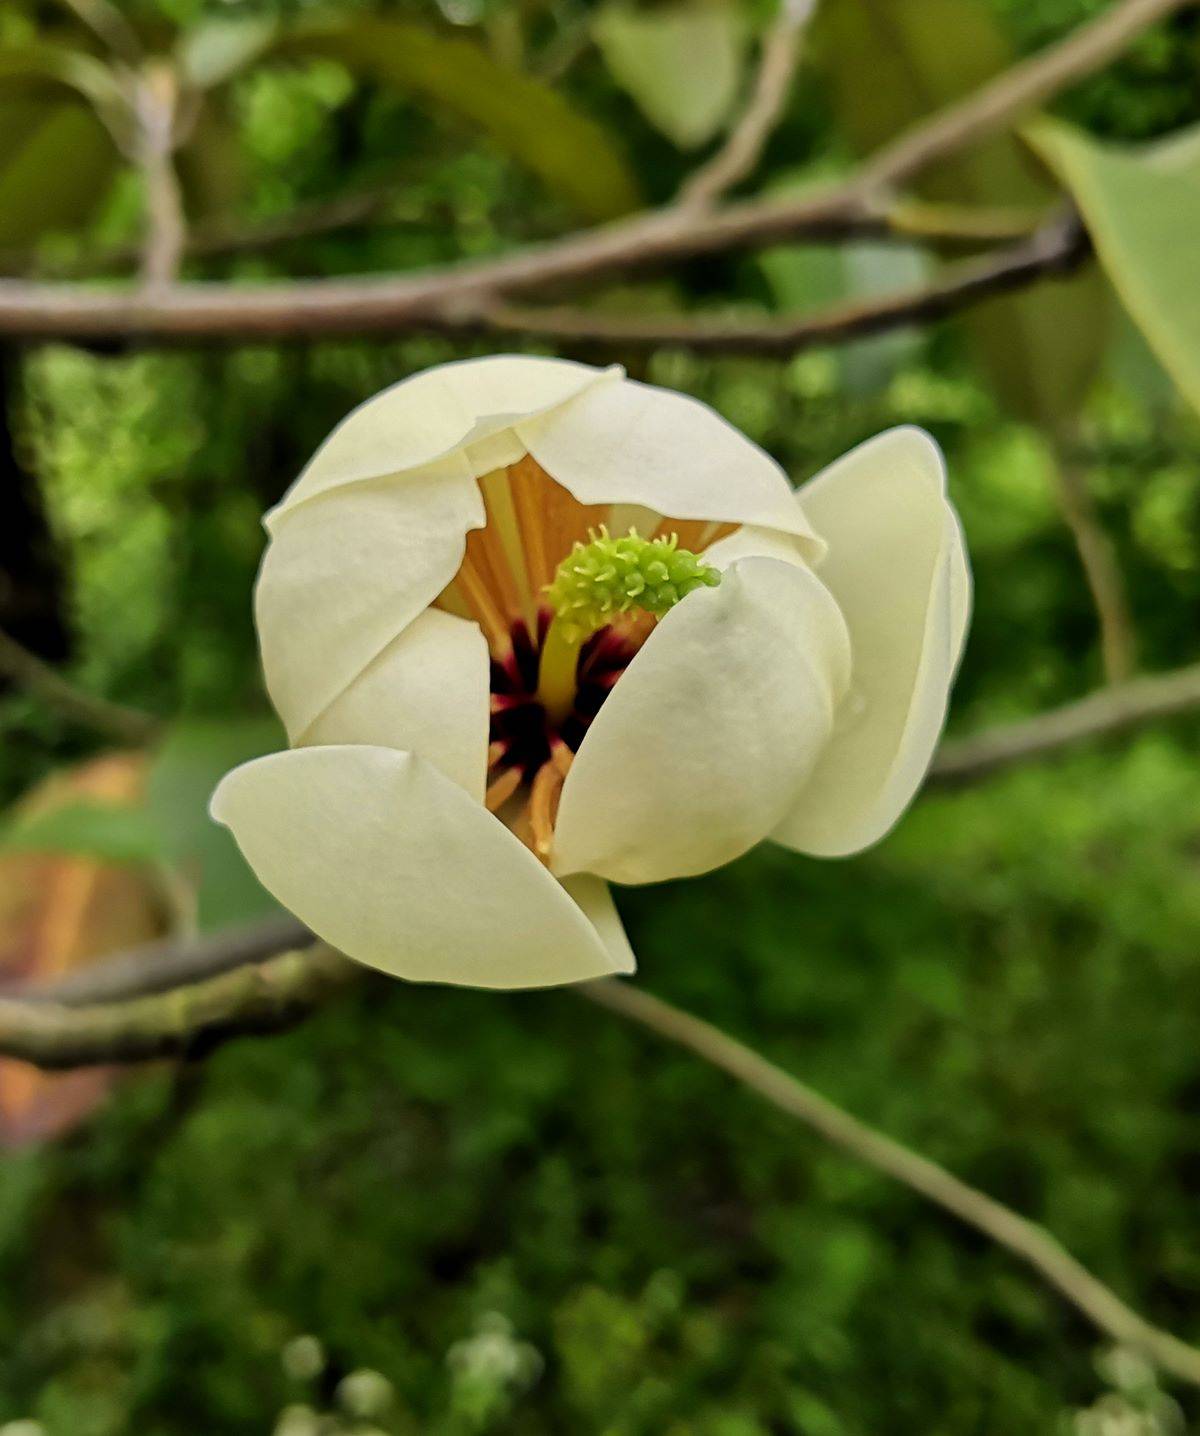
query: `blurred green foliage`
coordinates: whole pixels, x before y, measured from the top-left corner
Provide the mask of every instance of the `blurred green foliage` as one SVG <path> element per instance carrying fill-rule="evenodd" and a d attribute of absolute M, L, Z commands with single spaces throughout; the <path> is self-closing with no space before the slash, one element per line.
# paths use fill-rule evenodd
<path fill-rule="evenodd" d="M 289 1037 L 228 1048 L 200 1070 L 137 1077 L 89 1127 L 55 1149 L 7 1154 L 0 1171 L 0 1421 L 38 1418 L 50 1436 L 171 1436 L 240 1431 L 306 1436 L 306 1411 L 341 1411 L 345 1428 L 421 1435 L 862 1436 L 877 1433 L 1099 1432 L 1117 1404 L 1146 1415 L 1146 1432 L 1180 1429 L 1177 1408 L 1119 1359 L 1093 1366 L 1095 1335 L 1008 1258 L 828 1150 L 691 1059 L 660 1048 L 566 993 L 500 996 L 380 984 Z M 846 864 L 821 864 L 766 850 L 711 878 L 621 895 L 646 983 L 741 1035 L 833 1097 L 1040 1220 L 1150 1317 L 1200 1341 L 1200 1263 L 1196 1242 L 1200 796 L 1195 721 L 922 802 L 881 850 Z M 264 714 L 248 601 L 262 541 L 259 519 L 335 421 L 369 393 L 422 366 L 481 349 L 413 339 L 198 352 L 31 351 L 9 402 L 20 461 L 36 477 L 69 586 L 70 674 L 88 689 L 168 715 L 193 715 L 237 757 L 261 740 Z M 945 446 L 976 569 L 977 611 L 952 722 L 966 731 L 1082 694 L 1100 679 L 1094 616 L 1054 500 L 1055 445 L 1003 407 L 960 326 L 769 361 L 627 356 L 631 373 L 702 396 L 802 478 L 888 423 L 923 423 Z M 574 210 L 491 132 L 325 58 L 251 68 L 231 81 L 212 131 L 225 162 L 183 174 L 201 212 L 260 221 L 370 186 L 388 191 L 371 223 L 249 254 L 193 260 L 195 275 L 247 277 L 414 268 L 559 231 Z M 1126 572 L 1147 668 L 1190 662 L 1200 613 L 1200 428 L 1133 331 L 1119 326 L 1072 442 Z M 651 199 L 669 195 L 689 164 L 579 37 L 596 6 L 531 6 L 521 54 L 501 0 L 380 6 L 386 18 L 455 33 L 554 82 L 607 133 Z M 704 260 L 605 298 L 625 306 L 791 307 L 903 283 L 908 253 L 790 247 L 766 255 Z M 1061 113 L 1107 138 L 1146 139 L 1197 120 L 1195 17 L 1144 38 L 1115 66 L 1065 97 Z M 25 696 L 0 698 L 0 794 L 9 799 L 93 741 Z M 768 151 L 762 184 L 773 188 L 847 161 L 831 87 L 800 86 Z M 1031 49 L 1102 9 L 1101 0 L 997 0 L 993 8 L 1016 49 Z M 118 184 L 82 244 L 58 236 L 42 257 L 65 263 L 136 232 L 137 187 Z M 231 12 L 217 0 L 136 0 L 127 12 L 164 32 Z M 195 809 L 202 753 L 190 748 L 159 808 Z M 315 7 L 244 0 L 237 12 L 286 17 Z M 11 27 L 35 7 L 0 7 Z"/>

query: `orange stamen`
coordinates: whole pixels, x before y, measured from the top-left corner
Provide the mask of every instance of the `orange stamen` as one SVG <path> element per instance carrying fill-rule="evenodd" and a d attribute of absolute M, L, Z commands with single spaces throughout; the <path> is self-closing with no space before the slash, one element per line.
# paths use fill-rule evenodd
<path fill-rule="evenodd" d="M 566 771 L 570 765 L 570 756 L 565 744 L 558 744 L 555 749 L 560 748 L 569 755 L 564 766 L 555 754 L 538 769 L 532 784 L 528 804 L 528 811 L 534 851 L 544 862 L 548 860 L 553 843 L 554 825 Z"/>
<path fill-rule="evenodd" d="M 489 812 L 495 813 L 513 796 L 521 781 L 520 769 L 509 768 L 486 787 L 485 804 Z"/>

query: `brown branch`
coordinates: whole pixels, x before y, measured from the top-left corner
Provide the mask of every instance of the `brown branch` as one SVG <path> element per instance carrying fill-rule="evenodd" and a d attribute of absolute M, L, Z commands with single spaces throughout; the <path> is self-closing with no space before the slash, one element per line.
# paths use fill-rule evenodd
<path fill-rule="evenodd" d="M 192 939 L 168 938 L 110 955 L 49 984 L 29 986 L 23 982 L 6 987 L 0 979 L 0 994 L 29 1003 L 49 1003 L 68 1008 L 117 1002 L 178 989 L 263 960 L 283 950 L 300 947 L 313 940 L 310 932 L 298 919 L 283 913 Z"/>
<path fill-rule="evenodd" d="M 939 318 L 985 297 L 1070 268 L 1087 251 L 1086 235 L 1073 217 L 1052 224 L 1006 251 L 962 263 L 931 285 L 867 303 L 838 306 L 816 315 L 739 324 L 688 319 L 625 319 L 587 311 L 509 306 L 488 296 L 494 290 L 519 291 L 533 284 L 536 272 L 525 255 L 483 266 L 463 266 L 447 275 L 291 283 L 267 286 L 181 284 L 135 296 L 120 292 L 0 281 L 0 332 L 31 338 L 97 338 L 134 337 L 163 341 L 307 338 L 314 335 L 361 334 L 411 328 L 455 335 L 490 334 L 540 335 L 583 344 L 657 345 L 676 344 L 700 350 L 773 354 Z M 496 272 L 507 264 L 503 283 Z"/>
<path fill-rule="evenodd" d="M 174 162 L 178 83 L 171 66 L 160 61 L 146 67 L 135 85 L 133 106 L 136 123 L 135 155 L 144 185 L 145 225 L 139 277 L 148 290 L 158 293 L 177 278 L 187 238 L 182 193 Z"/>
<path fill-rule="evenodd" d="M 0 998 L 0 1053 L 52 1070 L 111 1063 L 131 1063 L 173 1056 L 196 1057 L 237 1036 L 278 1032 L 296 1024 L 362 973 L 362 969 L 319 943 L 302 951 L 287 951 L 257 965 L 247 965 L 184 987 L 110 1004 L 75 1007 L 10 997 Z"/>
<path fill-rule="evenodd" d="M 1143 676 L 1093 693 L 1077 701 L 1025 720 L 985 731 L 979 735 L 943 742 L 931 770 L 931 779 L 943 783 L 967 783 L 1019 762 L 1039 758 L 1089 739 L 1110 736 L 1149 721 L 1200 709 L 1200 664 L 1161 674 Z"/>
<path fill-rule="evenodd" d="M 783 1112 L 808 1126 L 829 1144 L 909 1188 L 1027 1263 L 1036 1273 L 1109 1338 L 1137 1349 L 1163 1370 L 1189 1383 L 1200 1384 L 1200 1351 L 1146 1321 L 1061 1247 L 1046 1231 L 928 1159 L 870 1127 L 725 1032 L 630 983 L 609 979 L 579 987 L 580 995 L 686 1049 L 725 1072 Z"/>
<path fill-rule="evenodd" d="M 64 7 L 69 10 L 95 35 L 99 38 L 114 56 L 130 66 L 137 66 L 142 56 L 142 48 L 136 33 L 118 7 L 109 0 L 60 0 Z"/>
<path fill-rule="evenodd" d="M 785 105 L 798 61 L 802 37 L 815 11 L 816 0 L 781 0 L 779 14 L 763 40 L 759 66 L 748 104 L 722 146 L 681 188 L 678 201 L 685 206 L 708 206 L 753 172 Z"/>
<path fill-rule="evenodd" d="M 125 743 L 142 744 L 152 738 L 158 730 L 158 721 L 149 715 L 83 692 L 67 681 L 52 667 L 26 649 L 8 634 L 0 630 L 0 672 L 19 683 L 65 715 Z"/>
<path fill-rule="evenodd" d="M 566 344 L 617 348 L 675 346 L 701 352 L 791 355 L 801 350 L 941 319 L 991 296 L 1070 271 L 1088 251 L 1087 236 L 1073 217 L 1050 227 L 1008 250 L 954 266 L 935 282 L 880 298 L 837 305 L 812 314 L 765 319 L 753 322 L 682 317 L 625 317 L 595 311 L 558 307 L 525 308 L 501 303 L 489 304 L 469 326 L 500 334 L 540 336 Z"/>
<path fill-rule="evenodd" d="M 1144 29 L 1193 4 L 1196 0 L 1124 0 L 1113 5 L 1057 42 L 1005 71 L 971 94 L 912 126 L 867 162 L 857 181 L 865 192 L 898 188 L 946 154 L 962 149 L 1014 122 L 1077 81 L 1097 71 L 1119 55 Z"/>
<path fill-rule="evenodd" d="M 1029 237 L 1047 217 L 1044 212 L 1005 207 L 944 204 L 907 199 L 892 206 L 886 213 L 854 215 L 821 224 L 820 238 L 831 243 L 863 238 L 919 243 L 936 251 L 977 251 L 980 246 L 1009 244 Z M 393 213 L 396 196 L 390 189 L 372 189 L 306 205 L 266 220 L 236 223 L 220 220 L 189 227 L 184 252 L 186 258 L 209 259 L 261 253 L 286 244 L 362 226 L 382 218 L 385 225 L 416 222 L 423 212 Z M 48 279 L 96 277 L 138 266 L 142 250 L 141 244 L 117 244 L 66 257 L 43 256 L 29 250 L 0 251 L 0 275 Z"/>
<path fill-rule="evenodd" d="M 455 333 L 480 329 L 482 312 L 499 298 L 544 291 L 548 286 L 583 281 L 742 246 L 767 244 L 799 235 L 814 239 L 853 220 L 881 219 L 890 207 L 888 192 L 927 165 L 1015 119 L 1023 110 L 1111 58 L 1142 29 L 1192 0 L 1124 0 L 1097 19 L 900 137 L 848 180 L 820 187 L 799 196 L 742 202 L 705 210 L 679 204 L 488 260 L 462 263 L 403 276 L 286 282 L 275 285 L 174 284 L 152 295 L 100 291 L 76 286 L 0 281 L 0 334 L 33 339 L 62 338 L 92 340 L 134 337 L 163 340 L 237 338 L 246 339 L 394 331 L 408 327 L 438 327 Z"/>

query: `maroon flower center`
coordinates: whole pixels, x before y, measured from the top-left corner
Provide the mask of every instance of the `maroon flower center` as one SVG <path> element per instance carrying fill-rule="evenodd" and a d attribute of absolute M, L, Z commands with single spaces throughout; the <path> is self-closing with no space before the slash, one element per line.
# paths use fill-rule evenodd
<path fill-rule="evenodd" d="M 576 674 L 575 698 L 570 712 L 558 723 L 552 722 L 537 696 L 541 651 L 552 616 L 546 608 L 538 613 L 537 632 L 532 634 L 524 620 L 515 620 L 510 627 L 511 649 L 503 659 L 491 659 L 491 771 L 495 775 L 512 768 L 519 771 L 522 781 L 530 784 L 553 755 L 556 747 L 563 744 L 572 754 L 577 751 L 588 728 L 616 682 L 636 652 L 638 645 L 610 626 L 597 631 L 581 646 Z"/>

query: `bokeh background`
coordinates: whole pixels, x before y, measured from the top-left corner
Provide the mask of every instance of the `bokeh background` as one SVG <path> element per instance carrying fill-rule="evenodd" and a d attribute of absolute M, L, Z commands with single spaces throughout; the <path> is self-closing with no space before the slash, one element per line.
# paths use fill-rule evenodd
<path fill-rule="evenodd" d="M 95 1436 L 371 1429 L 406 1436 L 859 1436 L 868 1433 L 1183 1432 L 1200 1406 L 1094 1332 L 1011 1258 L 761 1105 L 721 1075 L 565 993 L 501 995 L 380 983 L 283 1036 L 233 1043 L 202 1064 L 48 1079 L 0 1062 L 0 1424 L 3 1432 Z M 932 788 L 876 852 L 837 864 L 765 849 L 706 879 L 619 894 L 647 987 L 731 1030 L 847 1107 L 1041 1222 L 1153 1320 L 1200 1340 L 1200 959 L 1200 728 L 1186 715 L 964 785 Z M 0 342 L 0 599 L 4 629 L 80 688 L 164 719 L 160 742 L 118 745 L 14 680 L 0 690 L 0 796 L 13 806 L 0 853 L 0 951 L 10 983 L 47 976 L 179 924 L 209 929 L 262 914 L 268 903 L 203 816 L 204 796 L 221 770 L 275 742 L 258 671 L 248 597 L 263 541 L 258 519 L 341 415 L 375 390 L 429 364 L 513 344 L 406 333 L 332 341 L 161 347 Z M 262 279 L 396 271 L 485 255 L 667 200 L 737 115 L 771 5 L 474 0 L 333 6 L 333 41 L 297 43 L 311 7 L 251 0 L 130 0 L 121 10 L 141 42 L 191 68 L 208 88 L 178 158 L 197 278 Z M 897 421 L 924 424 L 944 446 L 976 573 L 977 614 L 952 711 L 952 733 L 969 734 L 1063 703 L 1129 671 L 1175 668 L 1195 659 L 1200 600 L 1200 431 L 1183 364 L 1163 372 L 1161 334 L 1114 299 L 1112 265 L 1081 269 L 946 321 L 778 358 L 700 356 L 677 347 L 609 351 L 637 376 L 703 397 L 803 479 L 855 442 Z M 906 123 L 1108 8 L 1095 0 L 824 0 L 750 192 L 775 193 L 840 174 Z M 83 5 L 0 3 L 0 261 L 9 276 L 120 279 L 137 261 L 143 189 L 80 93 L 62 82 L 62 50 L 109 63 Z M 750 317 L 811 309 L 924 283 L 941 263 L 926 244 L 896 237 L 713 255 L 586 294 L 601 311 Z M 1200 122 L 1200 23 L 1186 9 L 1056 100 L 1053 113 L 1104 143 L 1147 143 Z M 931 171 L 914 198 L 1019 217 L 1060 203 L 1056 183 L 1008 136 Z M 1151 274 L 1175 268 L 1162 322 L 1194 312 L 1200 286 L 1177 283 L 1198 228 L 1179 219 L 1182 250 L 1143 259 Z M 1098 542 L 1119 609 L 1107 652 L 1077 543 Z M 1191 171 L 1170 201 L 1181 217 L 1200 187 Z"/>

